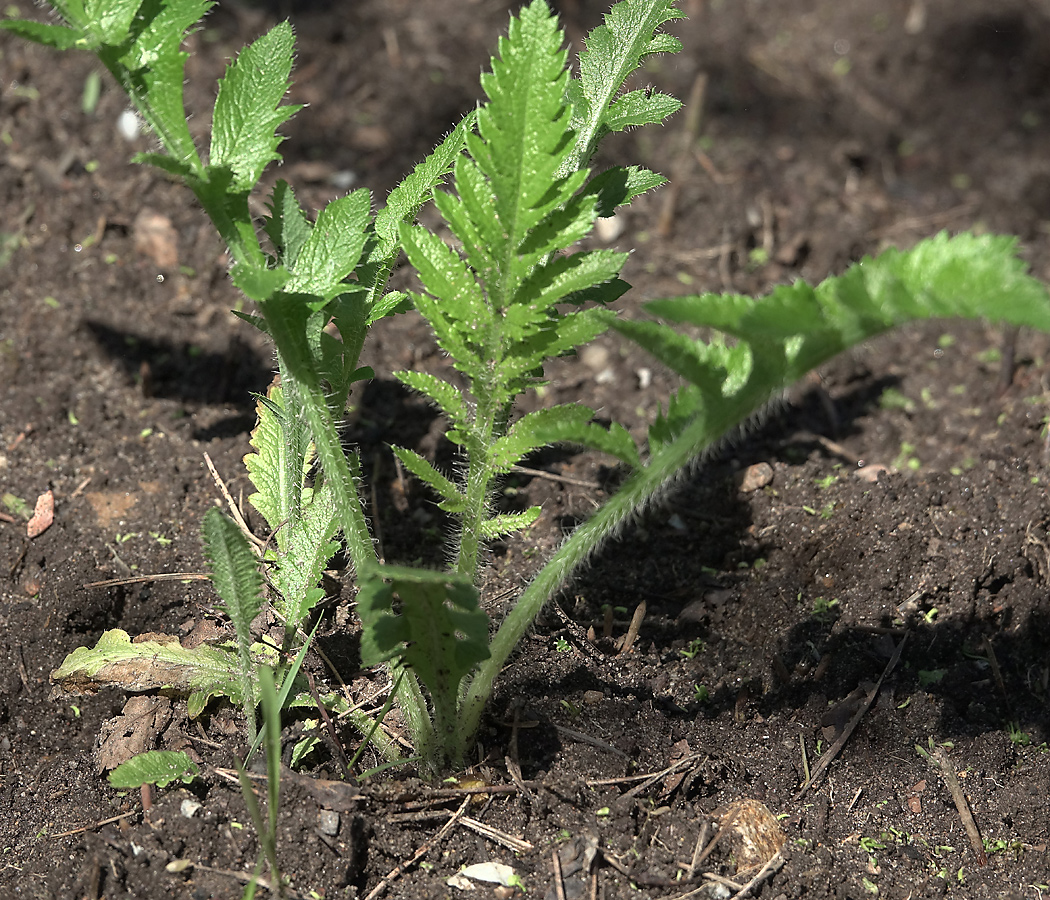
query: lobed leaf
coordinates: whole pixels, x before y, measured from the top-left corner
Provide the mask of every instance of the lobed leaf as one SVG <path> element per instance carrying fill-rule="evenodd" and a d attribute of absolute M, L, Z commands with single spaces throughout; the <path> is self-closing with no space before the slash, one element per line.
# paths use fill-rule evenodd
<path fill-rule="evenodd" d="M 434 729 L 440 736 L 451 734 L 455 727 L 456 703 L 460 681 L 480 662 L 488 657 L 488 617 L 478 604 L 478 593 L 469 578 L 458 574 L 380 565 L 360 579 L 357 606 L 362 625 L 361 662 L 368 667 L 396 658 L 412 670 L 429 691 L 434 708 Z M 395 611 L 395 597 L 400 607 Z"/>
<path fill-rule="evenodd" d="M 392 450 L 405 467 L 429 486 L 442 498 L 441 508 L 452 513 L 463 512 L 466 508 L 466 497 L 456 484 L 436 470 L 434 466 L 417 453 L 409 449 L 393 446 Z"/>
<path fill-rule="evenodd" d="M 573 167 L 585 165 L 591 158 L 601 137 L 622 122 L 609 107 L 628 77 L 650 54 L 679 51 L 682 47 L 675 37 L 657 32 L 665 23 L 685 16 L 674 7 L 674 0 L 623 0 L 614 5 L 605 16 L 603 23 L 589 34 L 579 60 L 580 75 L 569 85 L 569 97 L 573 106 L 572 127 L 576 135 L 575 151 L 569 164 Z M 666 101 L 661 100 L 652 106 L 652 114 L 673 112 Z M 646 121 L 659 121 L 653 117 Z"/>
<path fill-rule="evenodd" d="M 519 513 L 513 513 L 499 514 L 483 521 L 480 527 L 480 536 L 486 540 L 492 540 L 527 529 L 538 519 L 542 512 L 542 508 L 537 505 Z"/>

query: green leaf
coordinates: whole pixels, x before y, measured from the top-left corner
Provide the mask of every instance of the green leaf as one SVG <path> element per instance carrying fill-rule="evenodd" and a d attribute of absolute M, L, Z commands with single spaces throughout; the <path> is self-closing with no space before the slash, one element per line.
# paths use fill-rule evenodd
<path fill-rule="evenodd" d="M 564 100 L 569 77 L 562 33 L 544 0 L 535 0 L 520 10 L 519 18 L 512 18 L 508 35 L 499 42 L 499 57 L 492 60 L 492 71 L 482 75 L 482 86 L 490 100 L 478 113 L 478 136 L 468 135 L 467 145 L 481 172 L 490 180 L 495 201 L 495 212 L 506 236 L 503 243 L 513 253 L 531 228 L 574 191 L 563 191 L 556 174 L 571 152 L 570 111 Z M 506 265 L 502 274 L 508 290 L 514 289 L 513 274 Z"/>
<path fill-rule="evenodd" d="M 163 788 L 175 780 L 189 785 L 199 774 L 199 766 L 183 751 L 159 751 L 153 750 L 139 754 L 114 768 L 109 774 L 108 779 L 111 786 L 117 789 L 131 789 L 138 788 L 145 784 L 151 784 Z"/>
<path fill-rule="evenodd" d="M 537 449 L 559 443 L 569 443 L 583 445 L 615 456 L 632 466 L 639 465 L 638 451 L 628 432 L 622 426 L 614 425 L 608 430 L 592 422 L 595 412 L 588 407 L 574 404 L 557 406 L 530 412 L 514 423 L 506 434 L 494 443 L 490 456 L 490 463 L 496 472 L 506 473 L 529 453 Z"/>
<path fill-rule="evenodd" d="M 131 24 L 142 4 L 142 0 L 86 0 L 84 7 L 87 22 L 93 34 L 97 36 L 100 43 L 115 45 L 123 43 L 127 38 Z"/>
<path fill-rule="evenodd" d="M 474 127 L 477 114 L 472 112 L 465 117 L 449 134 L 388 196 L 386 206 L 375 215 L 375 231 L 380 240 L 378 255 L 387 256 L 400 246 L 400 228 L 403 223 L 411 223 L 423 205 L 431 196 L 433 189 L 445 179 L 465 146 L 466 136 Z"/>
<path fill-rule="evenodd" d="M 392 450 L 405 467 L 429 486 L 445 500 L 440 505 L 442 509 L 454 513 L 463 512 L 466 508 L 466 498 L 458 486 L 435 469 L 434 466 L 417 453 L 409 449 L 393 446 Z"/>
<path fill-rule="evenodd" d="M 251 624 L 262 607 L 262 579 L 256 558 L 247 539 L 235 523 L 213 506 L 205 514 L 202 527 L 205 553 L 211 572 L 211 579 L 223 603 L 223 607 L 235 627 L 238 645 L 243 659 L 247 657 L 251 641 Z"/>
<path fill-rule="evenodd" d="M 380 565 L 360 580 L 356 606 L 362 625 L 360 652 L 363 665 L 370 666 L 396 658 L 412 669 L 429 691 L 434 708 L 434 728 L 438 735 L 451 734 L 455 727 L 456 699 L 460 682 L 477 664 L 488 657 L 488 617 L 479 605 L 477 591 L 469 578 L 449 573 Z M 400 608 L 395 611 L 395 597 Z"/>
<path fill-rule="evenodd" d="M 51 681 L 71 693 L 93 693 L 103 687 L 114 686 L 129 692 L 138 692 L 161 689 L 183 694 L 200 693 L 206 696 L 221 694 L 236 702 L 243 701 L 243 686 L 237 656 L 224 649 L 202 645 L 193 649 L 184 648 L 174 637 L 171 641 L 150 640 L 133 642 L 124 630 L 114 629 L 103 633 L 94 648 L 80 647 L 68 655 L 59 668 L 51 673 Z"/>
<path fill-rule="evenodd" d="M 584 193 L 596 195 L 596 212 L 599 217 L 607 218 L 613 215 L 617 207 L 627 204 L 637 196 L 659 187 L 666 183 L 667 179 L 642 167 L 633 166 L 629 167 L 614 167 L 606 170 L 590 179 L 584 189 Z"/>
<path fill-rule="evenodd" d="M 250 442 L 256 451 L 246 455 L 243 460 L 256 492 L 248 496 L 248 501 L 265 519 L 271 531 L 275 531 L 278 549 L 284 550 L 288 532 L 280 527 L 290 518 L 304 478 L 305 449 L 291 447 L 287 438 L 291 430 L 286 421 L 282 390 L 278 385 L 271 385 L 265 398 L 257 397 L 257 423 L 251 434 Z M 298 465 L 292 460 L 303 460 Z"/>
<path fill-rule="evenodd" d="M 654 53 L 677 52 L 682 47 L 673 36 L 658 33 L 658 29 L 669 21 L 683 17 L 683 13 L 674 8 L 674 0 L 621 0 L 605 15 L 603 24 L 589 34 L 579 60 L 580 77 L 569 86 L 569 96 L 573 106 L 572 127 L 576 134 L 575 153 L 564 169 L 584 165 L 590 160 L 600 138 L 625 120 L 610 109 L 617 94 L 629 75 L 640 65 L 644 58 Z M 650 117 L 645 121 L 660 121 L 653 116 L 665 111 L 672 111 L 666 101 L 658 100 L 652 107 Z"/>
<path fill-rule="evenodd" d="M 295 271 L 296 261 L 300 251 L 310 235 L 312 226 L 298 202 L 291 188 L 285 180 L 279 179 L 275 184 L 268 206 L 271 215 L 265 219 L 263 227 L 274 246 L 278 263 L 291 271 Z"/>
<path fill-rule="evenodd" d="M 682 104 L 674 97 L 660 93 L 650 93 L 643 91 L 633 91 L 621 96 L 611 104 L 603 124 L 610 131 L 615 132 L 648 124 L 658 124 L 681 108 Z"/>
<path fill-rule="evenodd" d="M 65 26 L 41 23 L 29 20 L 8 20 L 0 22 L 0 29 L 9 31 L 24 39 L 60 50 L 67 50 L 78 46 L 83 40 L 81 32 Z"/>
<path fill-rule="evenodd" d="M 214 4 L 209 0 L 174 0 L 168 4 L 146 3 L 142 5 L 131 29 L 132 41 L 111 47 L 102 47 L 98 51 L 101 60 L 124 87 L 139 111 L 156 133 L 165 149 L 179 162 L 188 165 L 195 173 L 203 174 L 203 167 L 188 128 L 183 101 L 184 64 L 189 54 L 179 49 L 186 35 Z"/>
<path fill-rule="evenodd" d="M 1016 256 L 1016 238 L 963 234 L 952 238 L 942 233 L 904 252 L 893 249 L 854 264 L 842 275 L 829 278 L 815 288 L 802 283 L 776 287 L 768 297 L 757 300 L 736 295 L 705 295 L 659 300 L 645 305 L 648 310 L 672 321 L 718 329 L 736 340 L 732 347 L 722 339 L 695 341 L 665 325 L 648 322 L 615 321 L 614 326 L 692 382 L 696 389 L 681 393 L 654 426 L 649 441 L 662 447 L 684 432 L 692 420 L 710 419 L 716 437 L 757 410 L 770 396 L 845 349 L 893 327 L 918 318 L 943 317 L 986 318 L 1050 331 L 1050 305 L 1045 287 L 1025 273 L 1025 263 Z"/>
<path fill-rule="evenodd" d="M 454 427 L 463 428 L 469 426 L 470 418 L 463 397 L 453 385 L 429 373 L 418 371 L 397 371 L 391 374 L 410 389 L 423 393 L 447 417 Z"/>
<path fill-rule="evenodd" d="M 279 615 L 285 620 L 286 630 L 293 630 L 301 626 L 312 609 L 324 596 L 324 590 L 318 587 L 324 568 L 340 547 L 332 538 L 338 529 L 336 511 L 330 488 L 323 485 L 312 490 L 304 500 L 301 514 L 290 523 L 283 553 L 278 556 L 273 580 L 280 594 L 274 605 Z"/>
<path fill-rule="evenodd" d="M 366 228 L 370 211 L 370 193 L 365 189 L 360 189 L 329 203 L 320 213 L 314 226 L 297 255 L 292 278 L 286 287 L 287 291 L 316 295 L 329 300 L 348 289 L 343 281 L 358 264 L 366 239 Z"/>
<path fill-rule="evenodd" d="M 249 191 L 255 186 L 266 166 L 280 157 L 276 150 L 283 139 L 275 130 L 302 107 L 280 104 L 289 86 L 294 40 L 291 28 L 287 22 L 280 22 L 267 33 L 242 50 L 220 81 L 213 117 L 213 127 L 209 165 L 216 168 L 228 168 L 233 174 L 231 188 L 235 191 Z"/>
<path fill-rule="evenodd" d="M 519 513 L 500 514 L 482 522 L 480 531 L 483 538 L 487 540 L 492 540 L 527 529 L 537 520 L 542 512 L 542 507 L 536 506 Z"/>
<path fill-rule="evenodd" d="M 267 301 L 288 282 L 291 276 L 289 272 L 282 267 L 270 269 L 254 266 L 247 263 L 241 263 L 234 266 L 231 272 L 231 278 L 235 286 L 249 298 L 258 302 Z"/>

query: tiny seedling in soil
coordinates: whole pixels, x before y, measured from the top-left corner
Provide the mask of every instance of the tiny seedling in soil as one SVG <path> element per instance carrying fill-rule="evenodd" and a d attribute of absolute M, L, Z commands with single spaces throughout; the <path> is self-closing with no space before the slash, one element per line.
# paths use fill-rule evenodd
<path fill-rule="evenodd" d="M 986 318 L 1050 331 L 1050 301 L 1044 287 L 1027 274 L 1012 237 L 940 234 L 906 251 L 888 250 L 820 283 L 782 285 L 760 300 L 732 294 L 701 294 L 647 302 L 649 317 L 627 318 L 609 307 L 630 288 L 619 276 L 626 253 L 578 246 L 600 219 L 663 183 L 664 178 L 638 166 L 593 169 L 596 148 L 607 134 L 663 121 L 679 108 L 678 100 L 658 92 L 623 87 L 645 58 L 680 48 L 662 28 L 682 15 L 671 0 L 622 0 L 588 36 L 575 68 L 570 66 L 563 31 L 543 0 L 530 1 L 515 15 L 481 84 L 487 97 L 377 206 L 364 188 L 332 201 L 311 220 L 283 179 L 270 190 L 260 228 L 248 203 L 267 167 L 279 159 L 280 130 L 299 109 L 286 103 L 295 42 L 289 24 L 280 23 L 241 51 L 219 82 L 207 154 L 192 139 L 182 95 L 185 37 L 212 5 L 208 0 L 53 0 L 61 24 L 6 20 L 0 26 L 56 49 L 96 53 L 154 133 L 159 150 L 136 157 L 188 186 L 230 250 L 232 281 L 255 306 L 239 316 L 274 341 L 279 377 L 257 406 L 258 420 L 245 461 L 255 492 L 250 499 L 271 532 L 255 541 L 214 509 L 204 519 L 205 546 L 217 590 L 237 633 L 231 645 L 190 650 L 113 631 L 69 656 L 53 678 L 77 690 L 120 681 L 121 663 L 148 658 L 161 667 L 153 680 L 183 686 L 193 715 L 219 694 L 242 706 L 250 735 L 257 737 L 256 712 L 272 669 L 277 692 L 264 723 L 303 697 L 294 676 L 310 642 L 306 630 L 322 597 L 321 572 L 341 548 L 354 569 L 362 662 L 389 667 L 420 770 L 429 775 L 465 764 L 498 675 L 543 608 L 583 563 L 718 442 L 764 408 L 771 398 L 847 348 L 915 318 Z M 457 372 L 454 381 L 413 370 L 394 374 L 444 415 L 459 463 L 450 473 L 410 448 L 394 447 L 400 465 L 426 485 L 455 524 L 450 565 L 443 571 L 380 564 L 368 522 L 359 456 L 339 430 L 350 396 L 374 373 L 358 361 L 371 326 L 384 317 L 414 312 L 424 318 Z M 555 550 L 494 630 L 477 596 L 486 544 L 530 527 L 541 511 L 494 512 L 502 478 L 528 455 L 557 443 L 588 447 L 616 459 L 626 474 L 618 491 Z M 543 387 L 544 364 L 584 345 L 611 328 L 642 346 L 683 379 L 638 446 L 622 424 L 600 425 L 586 400 L 520 414 L 518 399 Z M 261 647 L 250 625 L 265 602 L 285 624 L 283 647 Z M 403 256 L 418 275 L 418 291 L 388 290 L 388 276 Z M 363 714 L 350 719 L 392 761 L 399 752 Z M 417 213 L 429 203 L 443 222 L 435 231 L 417 223 Z M 900 465 L 919 464 L 903 446 Z"/>

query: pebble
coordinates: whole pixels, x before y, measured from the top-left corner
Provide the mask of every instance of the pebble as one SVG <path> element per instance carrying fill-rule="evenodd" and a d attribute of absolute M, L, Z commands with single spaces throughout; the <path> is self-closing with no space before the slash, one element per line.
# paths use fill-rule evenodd
<path fill-rule="evenodd" d="M 318 830 L 323 834 L 334 837 L 338 834 L 340 823 L 340 816 L 338 812 L 331 810 L 321 809 L 319 813 L 319 819 Z"/>
<path fill-rule="evenodd" d="M 744 493 L 751 493 L 770 484 L 773 480 L 774 474 L 772 467 L 765 462 L 752 465 L 746 468 L 740 477 L 740 490 Z"/>
<path fill-rule="evenodd" d="M 187 799 L 183 799 L 180 805 L 180 812 L 183 817 L 187 818 L 191 818 L 201 809 L 202 805 L 199 801 L 188 798 Z"/>

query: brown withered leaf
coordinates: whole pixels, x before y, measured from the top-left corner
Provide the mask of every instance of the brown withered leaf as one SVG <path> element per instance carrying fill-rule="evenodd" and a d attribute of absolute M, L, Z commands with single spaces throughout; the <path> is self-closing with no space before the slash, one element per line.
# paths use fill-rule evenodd
<path fill-rule="evenodd" d="M 139 754 L 153 748 L 158 737 L 168 725 L 172 717 L 172 707 L 169 699 L 162 696 L 135 696 L 128 699 L 120 715 L 104 722 L 101 727 L 95 757 L 99 773 L 109 770 Z"/>

